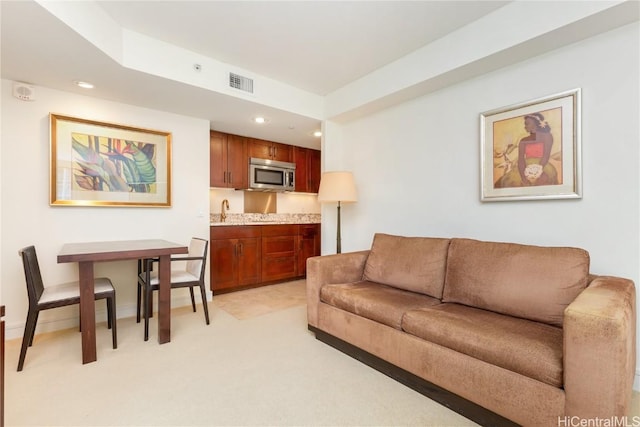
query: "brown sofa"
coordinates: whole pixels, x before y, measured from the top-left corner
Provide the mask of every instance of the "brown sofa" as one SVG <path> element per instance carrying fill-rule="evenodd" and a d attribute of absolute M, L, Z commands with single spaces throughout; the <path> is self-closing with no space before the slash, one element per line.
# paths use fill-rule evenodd
<path fill-rule="evenodd" d="M 318 338 L 352 355 L 481 424 L 568 425 L 568 420 L 622 417 L 628 415 L 635 369 L 635 289 L 632 281 L 615 277 L 590 275 L 589 254 L 583 249 L 564 247 L 543 247 L 462 239 L 407 237 L 375 234 L 371 250 L 310 258 L 307 265 L 308 326 Z"/>

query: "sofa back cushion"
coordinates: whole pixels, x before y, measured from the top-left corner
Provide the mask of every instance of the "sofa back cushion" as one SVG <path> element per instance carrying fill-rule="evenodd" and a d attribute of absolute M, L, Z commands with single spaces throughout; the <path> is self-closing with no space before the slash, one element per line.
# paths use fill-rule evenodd
<path fill-rule="evenodd" d="M 376 233 L 364 270 L 364 280 L 379 283 L 441 299 L 443 290 L 448 248 L 450 240 L 442 238 L 407 237 Z"/>
<path fill-rule="evenodd" d="M 544 247 L 507 243 L 485 242 L 468 239 L 452 239 L 449 249 L 443 301 L 457 303 L 562 327 L 564 310 L 587 285 L 589 270 L 589 253 L 583 249 L 564 247 Z"/>

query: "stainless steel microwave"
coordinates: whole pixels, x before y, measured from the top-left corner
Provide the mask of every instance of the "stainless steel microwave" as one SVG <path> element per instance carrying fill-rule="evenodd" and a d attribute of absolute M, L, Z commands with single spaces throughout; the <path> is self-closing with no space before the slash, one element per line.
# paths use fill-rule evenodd
<path fill-rule="evenodd" d="M 295 191 L 295 171 L 296 165 L 293 163 L 257 158 L 250 158 L 249 163 L 249 188 L 252 189 L 267 191 Z"/>

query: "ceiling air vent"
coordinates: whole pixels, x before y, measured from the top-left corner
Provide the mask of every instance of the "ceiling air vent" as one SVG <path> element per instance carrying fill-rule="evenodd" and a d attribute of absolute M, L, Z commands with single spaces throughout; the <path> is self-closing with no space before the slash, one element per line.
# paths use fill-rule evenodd
<path fill-rule="evenodd" d="M 253 94 L 253 80 L 249 78 L 233 73 L 229 73 L 229 83 L 230 87 L 247 92 Z"/>

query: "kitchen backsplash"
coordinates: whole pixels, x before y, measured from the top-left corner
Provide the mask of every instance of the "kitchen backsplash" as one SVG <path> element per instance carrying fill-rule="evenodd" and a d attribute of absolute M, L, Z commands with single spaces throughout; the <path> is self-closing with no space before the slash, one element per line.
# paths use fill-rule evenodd
<path fill-rule="evenodd" d="M 245 211 L 245 191 L 241 191 L 221 189 L 210 189 L 210 224 L 215 225 L 235 225 L 269 223 L 278 224 L 294 224 L 321 223 L 321 206 L 317 200 L 317 195 L 301 193 L 273 193 L 277 198 L 276 203 L 277 209 L 275 213 L 253 213 Z M 223 224 L 220 220 L 220 215 L 223 200 L 228 200 L 228 208 L 225 207 L 226 219 Z"/>
<path fill-rule="evenodd" d="M 319 223 L 321 222 L 321 215 L 312 213 L 296 213 L 292 214 L 282 213 L 271 213 L 267 214 L 255 213 L 228 213 L 224 223 L 221 222 L 220 215 L 219 213 L 214 213 L 210 214 L 210 224 L 232 224 L 236 225 L 265 223 L 284 224 L 296 224 Z"/>

